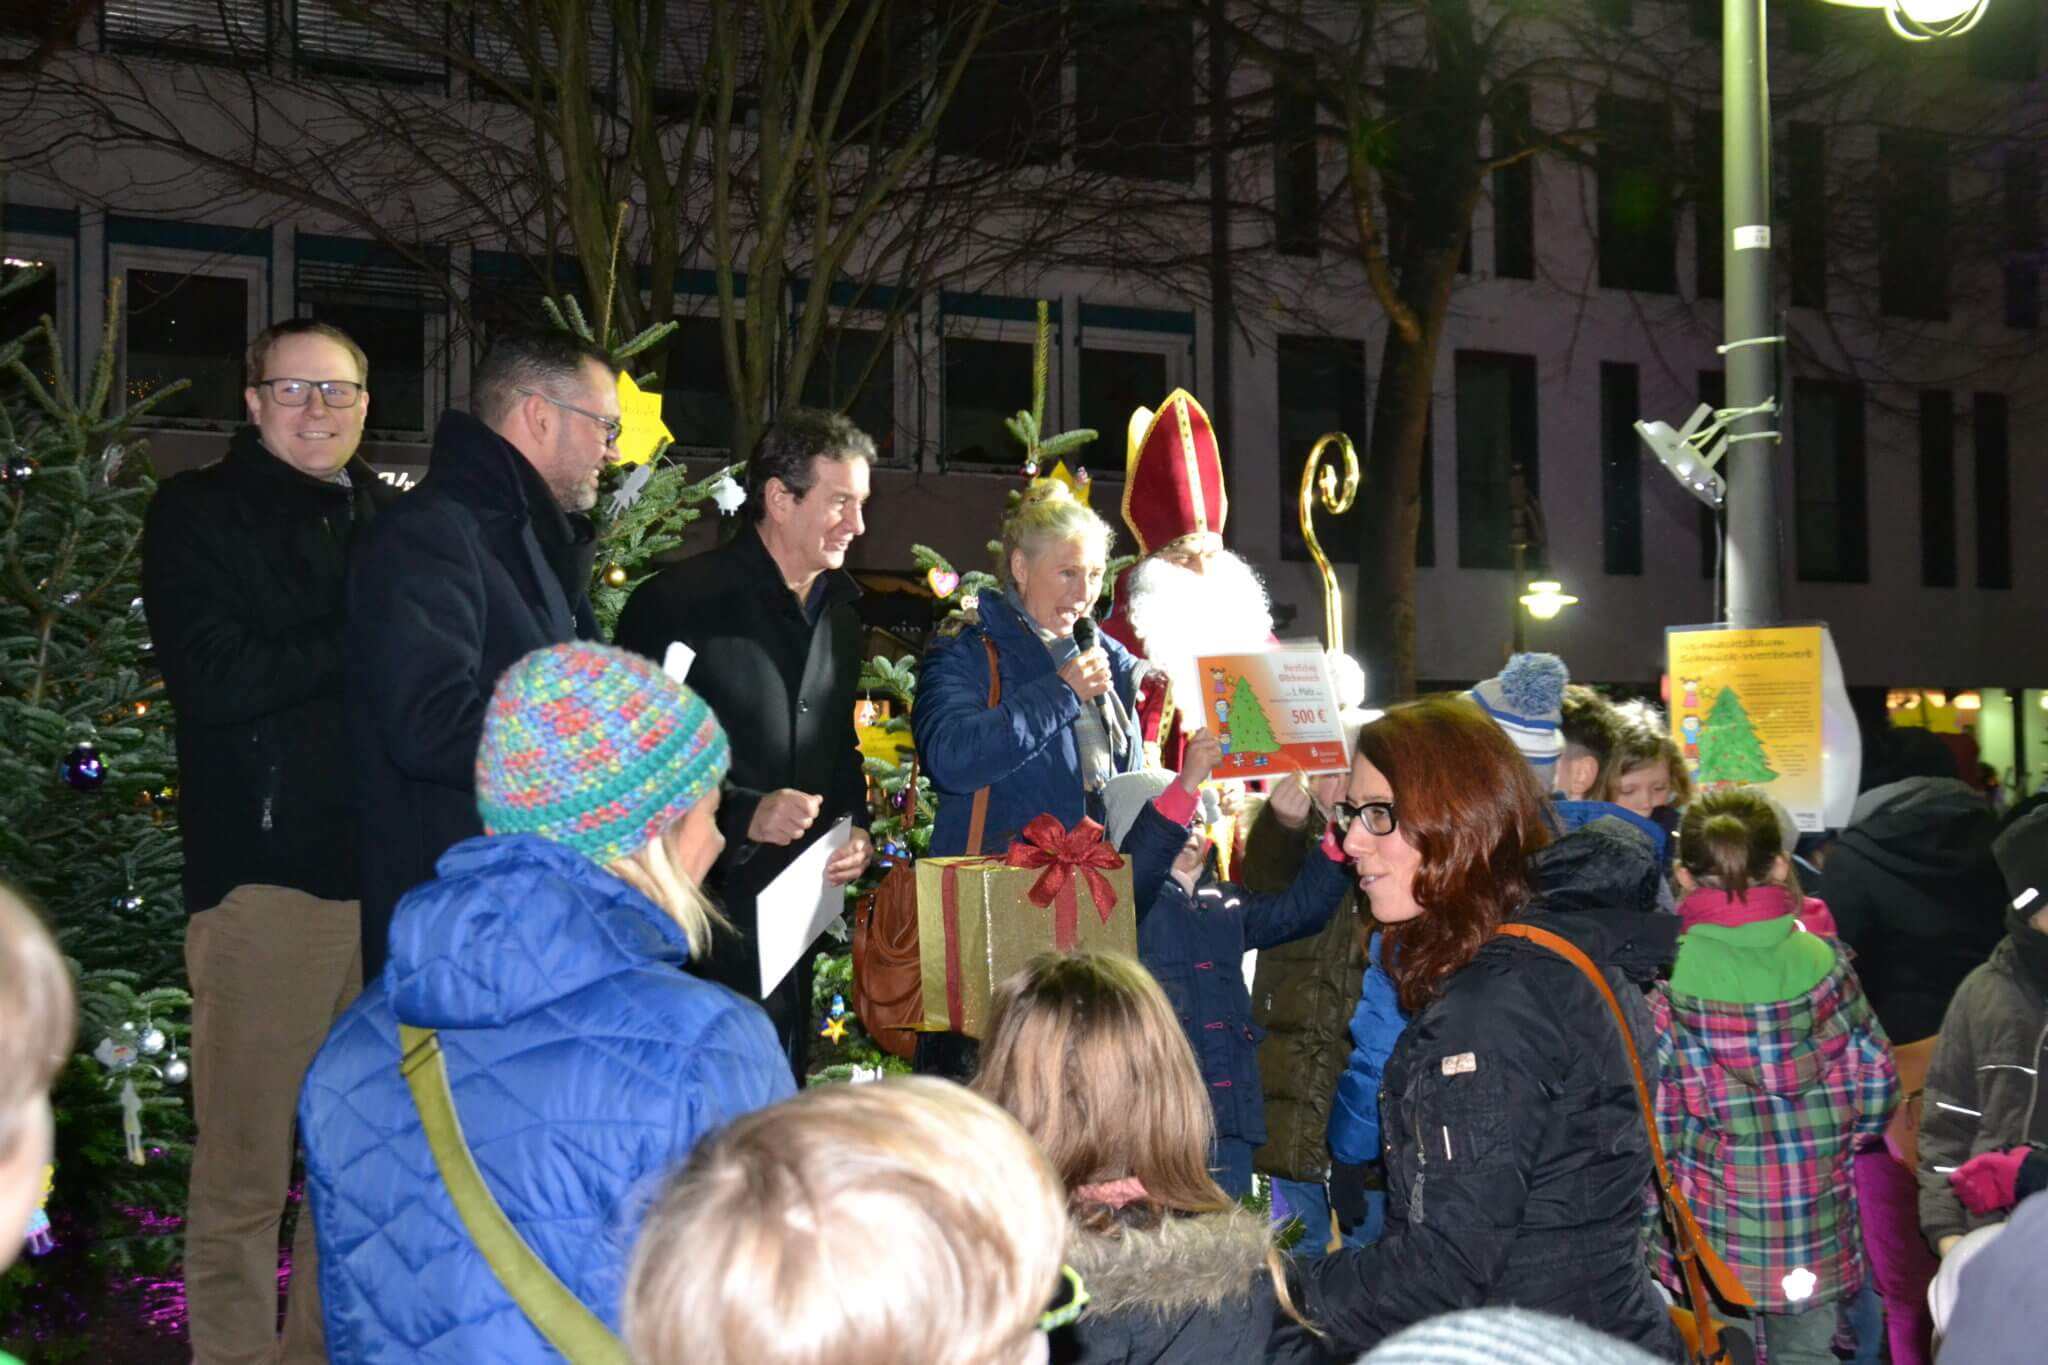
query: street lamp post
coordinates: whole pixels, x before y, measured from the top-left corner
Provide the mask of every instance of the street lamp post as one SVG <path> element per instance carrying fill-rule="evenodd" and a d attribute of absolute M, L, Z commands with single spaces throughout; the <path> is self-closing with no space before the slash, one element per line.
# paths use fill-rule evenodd
<path fill-rule="evenodd" d="M 1772 254 L 1769 95 L 1765 0 L 1723 0 L 1723 184 L 1726 228 L 1724 330 L 1727 406 L 1710 421 L 1705 407 L 1678 433 L 1659 423 L 1636 423 L 1647 444 L 1693 494 L 1712 507 L 1719 502 L 1718 482 L 1725 477 L 1726 553 L 1726 622 L 1735 627 L 1767 626 L 1782 619 L 1782 534 L 1777 510 L 1775 452 L 1780 443 L 1781 396 L 1775 391 L 1783 336 L 1775 334 Z M 1954 37 L 1969 31 L 1982 17 L 1989 0 L 1829 0 L 1839 6 L 1882 9 L 1895 32 L 1912 42 Z M 1713 467 L 1719 451 L 1724 470 L 1717 478 Z"/>
<path fill-rule="evenodd" d="M 1769 107 L 1765 0 L 1724 0 L 1723 75 L 1723 175 L 1727 230 L 1723 244 L 1726 282 L 1724 312 L 1727 408 L 1732 412 L 1724 461 L 1726 484 L 1726 621 L 1737 628 L 1770 625 L 1782 618 L 1780 532 L 1776 507 L 1775 353 L 1772 323 L 1774 292 L 1771 234 Z"/>

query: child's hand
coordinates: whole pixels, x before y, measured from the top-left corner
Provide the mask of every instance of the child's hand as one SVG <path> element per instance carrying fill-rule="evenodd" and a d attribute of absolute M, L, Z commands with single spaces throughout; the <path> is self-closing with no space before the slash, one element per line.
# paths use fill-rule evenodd
<path fill-rule="evenodd" d="M 1179 780 L 1182 787 L 1189 793 L 1195 793 L 1220 764 L 1222 757 L 1221 742 L 1205 728 L 1197 731 L 1187 739 Z"/>
<path fill-rule="evenodd" d="M 1314 801 L 1311 793 L 1299 775 L 1290 775 L 1276 782 L 1268 797 L 1268 805 L 1282 825 L 1291 830 L 1300 830 L 1307 823 Z"/>

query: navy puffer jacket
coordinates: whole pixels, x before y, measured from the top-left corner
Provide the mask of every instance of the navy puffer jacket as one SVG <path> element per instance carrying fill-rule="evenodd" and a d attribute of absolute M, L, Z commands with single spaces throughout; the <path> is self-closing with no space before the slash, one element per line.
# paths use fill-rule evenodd
<path fill-rule="evenodd" d="M 400 1065 L 399 1022 L 439 1030 L 457 1115 L 488 1187 L 525 1240 L 579 1299 L 616 1330 L 627 1252 L 658 1179 L 714 1128 L 792 1093 L 789 1066 L 762 1010 L 723 987 L 683 973 L 688 946 L 676 922 L 643 896 L 575 851 L 526 835 L 460 842 L 439 860 L 438 875 L 399 902 L 385 971 L 339 1020 L 308 1074 L 299 1109 L 318 1244 L 327 1347 L 333 1365 L 397 1361 L 475 1365 L 560 1359 L 524 1316 L 471 1243 L 438 1175 Z"/>

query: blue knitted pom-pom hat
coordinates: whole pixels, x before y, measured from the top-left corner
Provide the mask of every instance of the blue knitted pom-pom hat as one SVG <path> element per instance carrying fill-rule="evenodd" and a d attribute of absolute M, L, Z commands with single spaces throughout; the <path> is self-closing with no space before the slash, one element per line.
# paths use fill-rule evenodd
<path fill-rule="evenodd" d="M 634 853 L 718 787 L 729 767 L 729 740 L 703 699 L 640 656 L 599 644 L 573 643 L 547 647 L 525 655 L 501 676 L 487 712 L 476 764 L 477 805 L 487 834 L 533 834 L 577 850 L 602 866 Z"/>
<path fill-rule="evenodd" d="M 1499 676 L 1479 683 L 1468 694 L 1506 732 L 1542 781 L 1549 782 L 1564 746 L 1561 728 L 1561 704 L 1570 673 L 1561 659 L 1553 654 L 1524 653 L 1513 656 Z"/>

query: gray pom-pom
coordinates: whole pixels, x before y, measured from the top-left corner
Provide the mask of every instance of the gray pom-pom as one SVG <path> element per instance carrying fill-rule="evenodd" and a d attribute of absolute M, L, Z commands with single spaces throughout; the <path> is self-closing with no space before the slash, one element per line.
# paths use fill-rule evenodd
<path fill-rule="evenodd" d="M 1569 681 L 1568 668 L 1558 656 L 1545 653 L 1523 653 L 1512 657 L 1498 679 L 1502 698 L 1516 715 L 1541 718 L 1560 711 L 1564 689 Z"/>

